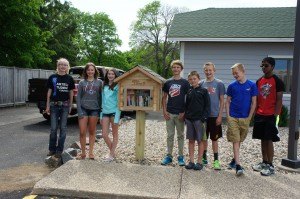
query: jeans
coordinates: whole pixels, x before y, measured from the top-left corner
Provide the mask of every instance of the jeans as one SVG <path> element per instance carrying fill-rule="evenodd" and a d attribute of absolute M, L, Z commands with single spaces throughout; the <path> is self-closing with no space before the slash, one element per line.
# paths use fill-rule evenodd
<path fill-rule="evenodd" d="M 67 120 L 69 112 L 69 106 L 65 106 L 61 105 L 62 106 L 56 105 L 52 105 L 51 104 L 50 109 L 51 127 L 49 145 L 49 151 L 61 153 L 63 150 L 66 137 L 67 125 Z M 60 132 L 58 140 L 57 139 L 57 135 L 58 125 L 60 128 Z"/>
<path fill-rule="evenodd" d="M 175 130 L 175 126 L 177 131 L 178 150 L 178 155 L 181 156 L 183 155 L 184 139 L 184 121 L 180 121 L 178 115 L 174 114 L 170 114 L 170 119 L 168 120 L 166 120 L 167 134 L 167 153 L 170 155 L 172 155 L 173 151 L 174 142 Z"/>

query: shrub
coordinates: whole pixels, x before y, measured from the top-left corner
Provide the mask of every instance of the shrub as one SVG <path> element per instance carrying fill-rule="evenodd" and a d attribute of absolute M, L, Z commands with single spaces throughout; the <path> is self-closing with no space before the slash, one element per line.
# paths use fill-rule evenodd
<path fill-rule="evenodd" d="M 289 118 L 288 109 L 287 107 L 283 105 L 282 108 L 280 116 L 280 118 L 278 126 L 281 127 L 287 127 L 289 122 Z"/>

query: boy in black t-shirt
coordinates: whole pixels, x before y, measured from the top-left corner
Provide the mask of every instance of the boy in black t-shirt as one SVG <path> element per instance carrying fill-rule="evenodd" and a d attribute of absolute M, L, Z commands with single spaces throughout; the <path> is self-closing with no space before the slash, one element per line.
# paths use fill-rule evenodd
<path fill-rule="evenodd" d="M 67 125 L 67 117 L 70 112 L 73 99 L 73 90 L 75 87 L 73 78 L 67 74 L 70 68 L 68 60 L 62 58 L 57 61 L 57 73 L 50 76 L 47 83 L 48 93 L 47 91 L 47 96 L 46 113 L 50 114 L 51 124 L 51 128 L 49 144 L 49 152 L 46 156 L 50 156 L 55 155 L 58 159 L 63 151 L 66 137 Z M 60 135 L 57 141 L 57 135 L 58 123 L 60 127 Z"/>
<path fill-rule="evenodd" d="M 162 160 L 161 164 L 164 165 L 170 164 L 172 162 L 173 156 L 172 157 L 174 143 L 175 127 L 177 131 L 178 149 L 178 164 L 183 167 L 185 164 L 183 153 L 184 139 L 184 113 L 185 97 L 190 86 L 187 80 L 183 79 L 180 74 L 183 69 L 183 63 L 179 60 L 174 60 L 171 64 L 172 71 L 173 77 L 167 80 L 164 85 L 162 91 L 163 89 L 163 94 L 162 103 L 164 118 L 166 119 L 167 135 L 167 153 L 166 157 Z"/>

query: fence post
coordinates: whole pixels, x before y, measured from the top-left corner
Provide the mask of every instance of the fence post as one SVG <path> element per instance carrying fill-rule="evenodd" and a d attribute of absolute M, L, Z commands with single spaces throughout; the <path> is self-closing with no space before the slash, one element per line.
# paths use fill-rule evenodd
<path fill-rule="evenodd" d="M 16 103 L 16 68 L 14 65 L 13 70 L 13 104 L 14 108 L 16 105 L 15 101 Z"/>

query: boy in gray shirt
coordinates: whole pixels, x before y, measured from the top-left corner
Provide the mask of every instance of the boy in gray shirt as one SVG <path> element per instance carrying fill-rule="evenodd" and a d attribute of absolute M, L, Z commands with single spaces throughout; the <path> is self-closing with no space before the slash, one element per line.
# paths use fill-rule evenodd
<path fill-rule="evenodd" d="M 207 89 L 210 97 L 211 106 L 210 111 L 210 115 L 207 120 L 206 137 L 210 137 L 212 141 L 212 146 L 214 157 L 213 167 L 216 171 L 221 169 L 220 163 L 218 159 L 218 140 L 222 135 L 222 116 L 224 105 L 224 101 L 225 87 L 224 83 L 220 80 L 215 78 L 214 74 L 216 70 L 215 65 L 211 62 L 206 62 L 203 67 L 206 78 L 205 80 L 200 81 L 200 86 Z M 204 145 L 204 150 L 202 164 L 205 165 L 207 164 L 207 148 L 208 144 L 206 139 Z"/>

